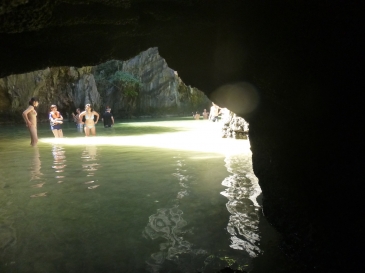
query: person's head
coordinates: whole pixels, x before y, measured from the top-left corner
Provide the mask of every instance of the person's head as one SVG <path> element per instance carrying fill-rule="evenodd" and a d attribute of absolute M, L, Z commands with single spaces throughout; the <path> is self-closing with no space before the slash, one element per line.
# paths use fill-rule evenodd
<path fill-rule="evenodd" d="M 29 102 L 29 106 L 30 105 L 34 107 L 37 107 L 39 103 L 38 98 L 34 97 L 32 97 Z"/>
<path fill-rule="evenodd" d="M 111 111 L 111 108 L 108 106 L 107 105 L 106 111 L 109 112 Z"/>
<path fill-rule="evenodd" d="M 57 111 L 57 106 L 55 105 L 51 105 L 50 108 L 51 111 Z"/>
<path fill-rule="evenodd" d="M 204 112 L 206 112 L 206 109 L 204 109 Z"/>
<path fill-rule="evenodd" d="M 79 115 L 81 111 L 80 112 L 80 108 L 77 108 L 76 111 Z"/>
<path fill-rule="evenodd" d="M 93 111 L 93 109 L 91 105 L 92 104 L 86 104 L 85 107 L 85 111 L 90 111 L 88 110 Z"/>

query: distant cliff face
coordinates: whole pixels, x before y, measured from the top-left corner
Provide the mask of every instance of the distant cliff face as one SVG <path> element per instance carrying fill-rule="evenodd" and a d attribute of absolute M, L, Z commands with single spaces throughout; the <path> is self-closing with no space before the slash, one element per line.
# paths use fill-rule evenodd
<path fill-rule="evenodd" d="M 102 102 L 104 106 L 108 105 L 113 109 L 113 113 L 121 116 L 142 115 L 158 115 L 184 113 L 189 113 L 192 111 L 200 111 L 210 103 L 208 99 L 200 90 L 185 85 L 178 76 L 177 72 L 168 67 L 167 63 L 159 54 L 157 48 L 150 48 L 137 56 L 127 61 L 121 61 L 115 60 L 104 63 L 94 67 L 92 72 L 95 76 L 97 88 L 102 97 Z"/>
<path fill-rule="evenodd" d="M 112 108 L 115 116 L 126 117 L 145 115 L 157 115 L 189 113 L 196 110 L 200 111 L 210 103 L 207 97 L 200 91 L 185 85 L 174 70 L 168 67 L 166 62 L 159 54 L 157 48 L 152 48 L 127 61 L 114 60 L 91 67 L 76 68 L 72 67 L 54 67 L 23 74 L 13 75 L 0 79 L 0 110 L 2 122 L 21 120 L 21 112 L 26 108 L 31 97 L 38 97 L 40 102 L 38 110 L 40 120 L 46 119 L 50 104 L 56 104 L 61 112 L 66 116 L 77 108 L 83 108 L 86 103 L 91 103 L 97 111 L 103 111 L 104 107 L 108 105 Z"/>
<path fill-rule="evenodd" d="M 62 113 L 66 116 L 76 108 L 87 103 L 91 103 L 97 107 L 100 106 L 100 96 L 97 90 L 94 77 L 90 72 L 92 67 L 75 68 L 73 67 L 54 67 L 23 74 L 13 75 L 0 79 L 0 97 L 9 104 L 0 104 L 3 122 L 10 121 L 16 121 L 21 119 L 21 112 L 26 108 L 31 97 L 38 97 L 40 103 L 38 107 L 39 119 L 41 121 L 47 119 L 47 115 L 51 104 L 56 104 Z"/>

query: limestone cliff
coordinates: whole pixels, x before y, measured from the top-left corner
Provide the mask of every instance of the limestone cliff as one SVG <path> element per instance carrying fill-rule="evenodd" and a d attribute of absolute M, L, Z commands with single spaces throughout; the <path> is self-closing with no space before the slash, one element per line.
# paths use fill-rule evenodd
<path fill-rule="evenodd" d="M 96 106 L 100 106 L 100 96 L 97 91 L 94 78 L 90 71 L 90 67 L 77 68 L 71 67 L 54 67 L 23 74 L 13 75 L 0 79 L 0 94 L 9 101 L 9 107 L 5 108 L 1 107 L 3 121 L 15 121 L 21 119 L 20 113 L 26 108 L 31 97 L 38 97 L 40 102 L 38 109 L 39 117 L 40 121 L 47 119 L 46 113 L 48 113 L 50 104 L 56 104 L 63 114 L 67 116 L 75 107 L 87 103 L 91 103 Z"/>
<path fill-rule="evenodd" d="M 93 68 L 98 89 L 103 98 L 103 104 L 111 107 L 114 114 L 124 117 L 129 117 L 132 115 L 151 115 L 178 114 L 189 113 L 196 108 L 200 110 L 210 102 L 207 98 L 200 90 L 185 85 L 178 76 L 177 72 L 169 68 L 165 60 L 160 56 L 157 48 L 150 48 L 135 57 L 127 61 L 122 61 L 114 60 L 98 65 Z"/>
<path fill-rule="evenodd" d="M 40 102 L 38 109 L 40 120 L 46 119 L 50 104 L 56 104 L 66 118 L 78 107 L 83 108 L 86 103 L 91 103 L 96 111 L 103 111 L 104 107 L 108 105 L 112 107 L 115 117 L 126 117 L 147 115 L 152 116 L 189 113 L 193 110 L 203 108 L 210 104 L 208 99 L 200 90 L 185 85 L 174 70 L 168 67 L 167 63 L 159 54 L 157 48 L 151 48 L 126 61 L 112 60 L 93 67 L 89 66 L 80 68 L 72 67 L 54 67 L 23 74 L 13 75 L 0 79 L 0 96 L 1 100 L 0 109 L 2 122 L 22 119 L 20 114 L 27 106 L 30 97 L 38 97 Z"/>

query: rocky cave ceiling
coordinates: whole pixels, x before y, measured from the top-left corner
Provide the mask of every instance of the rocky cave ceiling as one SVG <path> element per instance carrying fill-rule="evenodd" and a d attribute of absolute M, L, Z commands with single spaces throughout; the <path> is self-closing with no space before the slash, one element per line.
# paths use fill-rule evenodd
<path fill-rule="evenodd" d="M 225 1 L 192 0 L 188 1 L 180 0 L 159 1 L 137 0 L 111 1 L 41 0 L 33 1 L 19 0 L 17 1 L 3 1 L 0 10 L 0 60 L 1 64 L 0 77 L 13 73 L 20 73 L 52 66 L 70 65 L 77 66 L 94 65 L 113 58 L 120 59 L 127 59 L 136 55 L 147 48 L 157 46 L 161 55 L 167 60 L 169 66 L 177 70 L 184 81 L 209 93 L 222 84 L 245 80 L 259 80 L 269 74 L 273 80 L 281 74 L 291 74 L 296 77 L 300 77 L 304 70 L 310 76 L 308 71 L 298 66 L 298 62 L 307 67 L 312 65 L 308 59 L 296 53 L 303 51 L 313 50 L 313 54 L 317 54 L 318 49 L 313 48 L 314 35 L 308 35 L 308 26 L 313 30 L 315 24 L 323 25 L 320 13 L 317 9 L 304 1 L 293 3 L 286 1 L 271 4 L 237 0 Z"/>

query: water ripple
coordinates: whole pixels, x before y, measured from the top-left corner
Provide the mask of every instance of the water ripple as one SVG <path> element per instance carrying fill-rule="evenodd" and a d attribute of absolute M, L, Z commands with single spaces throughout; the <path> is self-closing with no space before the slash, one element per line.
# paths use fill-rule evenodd
<path fill-rule="evenodd" d="M 253 173 L 249 157 L 241 155 L 233 155 L 225 158 L 227 170 L 232 174 L 224 179 L 221 184 L 227 187 L 226 190 L 220 193 L 228 199 L 226 206 L 229 213 L 231 214 L 228 221 L 227 230 L 231 237 L 231 242 L 230 247 L 234 249 L 246 251 L 251 257 L 255 257 L 263 251 L 259 248 L 260 236 L 258 228 L 259 220 L 258 210 L 259 206 L 256 199 L 261 192 L 256 176 Z"/>

